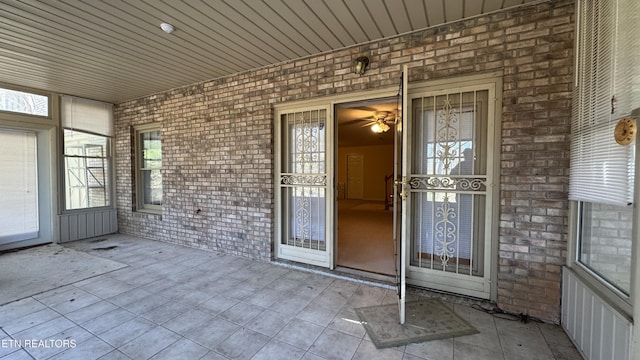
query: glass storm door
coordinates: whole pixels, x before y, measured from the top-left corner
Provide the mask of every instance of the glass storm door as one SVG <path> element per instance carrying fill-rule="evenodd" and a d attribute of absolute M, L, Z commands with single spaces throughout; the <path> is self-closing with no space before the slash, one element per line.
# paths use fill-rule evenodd
<path fill-rule="evenodd" d="M 407 259 L 407 277 L 411 284 L 483 298 L 490 298 L 491 252 L 491 234 L 493 153 L 492 148 L 493 141 L 490 118 L 494 112 L 495 86 L 491 84 L 436 91 L 409 92 L 407 129 L 405 171 L 404 185 L 408 194 L 406 223 Z"/>
<path fill-rule="evenodd" d="M 277 226 L 276 233 L 278 258 L 286 259 L 326 267 L 332 267 L 332 252 L 331 231 L 328 231 L 329 205 L 327 199 L 332 199 L 329 193 L 329 180 L 327 174 L 327 162 L 330 158 L 327 135 L 330 114 L 327 107 L 287 112 L 281 112 L 277 114 L 276 134 L 277 182 L 279 190 L 276 196 L 276 206 Z"/>

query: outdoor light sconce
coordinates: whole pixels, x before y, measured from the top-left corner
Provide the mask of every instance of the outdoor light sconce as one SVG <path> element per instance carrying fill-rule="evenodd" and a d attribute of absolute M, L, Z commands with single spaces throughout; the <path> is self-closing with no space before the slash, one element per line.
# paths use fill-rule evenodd
<path fill-rule="evenodd" d="M 354 65 L 354 73 L 358 74 L 359 75 L 363 75 L 369 63 L 369 59 L 365 56 L 361 56 L 356 59 Z"/>

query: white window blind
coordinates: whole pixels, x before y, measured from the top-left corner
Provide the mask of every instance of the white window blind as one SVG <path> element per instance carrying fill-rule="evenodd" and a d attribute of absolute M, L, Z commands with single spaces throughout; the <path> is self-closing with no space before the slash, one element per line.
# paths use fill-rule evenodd
<path fill-rule="evenodd" d="M 0 244 L 10 242 L 30 239 L 38 237 L 39 225 L 38 199 L 36 133 L 0 129 Z"/>
<path fill-rule="evenodd" d="M 113 108 L 112 104 L 71 96 L 62 96 L 62 125 L 64 128 L 108 136 L 113 136 Z"/>
<path fill-rule="evenodd" d="M 638 46 L 639 38 L 634 23 L 630 22 L 637 14 L 637 0 L 586 0 L 580 2 L 578 22 L 577 61 L 572 124 L 570 181 L 569 198 L 573 200 L 618 205 L 627 205 L 633 203 L 633 194 L 635 151 L 634 145 L 624 146 L 617 144 L 613 135 L 615 126 L 619 119 L 630 116 L 632 109 L 640 107 L 638 100 L 638 57 L 640 53 Z"/>

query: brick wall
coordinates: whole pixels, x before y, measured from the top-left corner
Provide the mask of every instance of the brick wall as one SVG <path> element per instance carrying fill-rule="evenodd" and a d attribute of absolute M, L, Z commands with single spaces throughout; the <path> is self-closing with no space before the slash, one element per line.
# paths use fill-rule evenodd
<path fill-rule="evenodd" d="M 503 309 L 555 321 L 559 320 L 560 272 L 566 250 L 568 151 L 573 54 L 574 6 L 572 1 L 554 1 L 471 19 L 405 35 L 222 78 L 119 104 L 116 108 L 116 158 L 118 217 L 121 232 L 263 260 L 272 258 L 273 210 L 273 104 L 396 85 L 403 65 L 410 65 L 410 82 L 498 70 L 504 70 L 501 169 L 498 303 Z M 132 212 L 132 126 L 156 121 L 162 123 L 164 210 L 162 217 Z M 371 68 L 362 77 L 351 73 L 352 59 L 361 55 L 369 55 Z"/>

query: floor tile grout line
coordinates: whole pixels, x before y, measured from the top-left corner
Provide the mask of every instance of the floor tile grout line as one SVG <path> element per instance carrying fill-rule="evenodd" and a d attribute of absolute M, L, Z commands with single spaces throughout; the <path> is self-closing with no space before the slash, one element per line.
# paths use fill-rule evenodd
<path fill-rule="evenodd" d="M 552 348 L 551 344 L 548 342 L 547 338 L 544 333 L 540 327 L 539 323 L 536 323 L 536 330 L 537 328 L 542 338 L 549 349 L 550 350 L 554 360 L 556 360 L 558 359 L 555 353 L 551 350 Z"/>
<path fill-rule="evenodd" d="M 322 282 L 318 282 L 319 291 L 315 291 L 313 290 L 305 293 L 303 288 L 295 287 L 287 290 L 286 294 L 296 293 L 310 299 L 310 303 L 306 306 L 313 304 L 315 301 L 319 301 L 319 297 L 328 290 L 330 290 L 327 294 L 332 293 L 336 294 L 341 293 L 347 295 L 345 304 L 340 307 L 334 317 L 338 315 L 346 309 L 350 309 L 358 306 L 357 301 L 361 300 L 356 296 L 356 292 L 361 286 L 364 290 L 369 284 L 358 284 L 354 287 L 349 286 L 347 287 L 343 286 L 339 279 L 332 279 L 329 283 Z M 170 319 L 159 321 L 157 322 L 145 317 L 145 314 L 163 305 L 151 307 L 137 312 L 128 311 L 125 304 L 124 307 L 109 301 L 110 297 L 106 298 L 106 299 L 72 282 L 71 286 L 97 297 L 99 301 L 103 301 L 114 306 L 116 308 L 111 311 L 118 309 L 124 310 L 134 315 L 134 318 L 140 318 L 146 320 L 155 325 L 154 328 L 159 327 L 163 328 L 179 336 L 178 342 L 182 339 L 191 340 L 189 338 L 165 327 L 166 322 L 178 317 L 182 315 L 177 313 Z M 66 316 L 72 312 L 65 312 L 62 307 L 60 311 L 54 309 L 55 304 L 50 305 L 45 305 L 44 302 L 37 299 L 32 299 L 34 300 L 45 308 L 50 310 L 62 316 L 74 324 L 83 328 L 79 323 Z M 167 298 L 169 302 L 174 302 L 183 304 L 189 306 L 199 307 L 202 303 L 212 299 L 217 296 L 224 293 L 216 292 L 211 292 L 215 295 L 210 296 L 208 300 L 201 301 L 196 298 L 190 299 L 188 303 L 184 303 L 180 300 L 171 299 Z M 505 351 L 505 345 L 504 340 L 497 331 L 497 326 L 495 318 L 492 317 L 491 323 L 492 321 L 493 328 L 496 333 L 501 352 L 504 357 Z M 248 328 L 248 327 L 252 320 L 259 316 L 259 314 L 245 322 L 245 325 L 239 324 L 234 321 L 231 322 L 240 327 L 217 344 L 225 342 L 230 336 L 237 333 L 241 329 L 245 328 L 249 330 L 256 331 Z M 283 275 L 288 274 L 295 273 L 295 270 L 290 270 L 283 274 L 279 274 L 279 277 L 269 278 L 273 280 L 267 284 L 258 289 L 251 289 L 252 294 L 268 288 L 273 285 L 271 283 L 275 281 Z M 237 301 L 256 306 L 261 308 L 263 312 L 266 310 L 270 310 L 273 304 L 266 306 L 256 304 L 252 304 L 249 302 L 250 296 L 241 296 Z M 256 354 L 263 350 L 269 343 L 275 341 L 277 335 L 283 329 L 281 329 L 273 335 L 261 334 L 266 336 L 267 342 L 260 347 L 256 352 Z M 309 322 L 321 328 L 320 334 L 324 333 L 331 327 L 331 321 L 327 324 L 323 325 L 325 322 L 318 318 L 320 324 L 313 321 Z M 358 340 L 354 356 L 356 355 L 359 347 L 363 345 L 365 341 L 368 341 L 365 332 L 361 337 L 355 336 Z M 132 290 L 138 288 L 145 290 L 144 286 L 149 284 L 130 284 L 124 281 L 123 282 L 132 286 Z M 285 324 L 282 328 L 286 327 L 295 318 L 306 310 L 302 309 L 296 312 L 295 316 Z M 330 328 L 332 331 L 336 331 L 342 334 L 354 335 L 343 329 Z M 452 341 L 454 352 L 453 356 L 455 356 L 455 351 L 456 345 L 462 344 L 457 338 L 453 338 Z M 248 282 L 249 279 L 243 276 L 234 279 L 241 283 Z M 380 297 L 379 301 L 383 302 L 388 295 L 387 293 L 383 293 Z M 301 280 L 304 278 L 300 276 L 290 276 L 289 279 L 296 280 Z M 231 321 L 220 317 L 219 315 L 223 312 L 215 314 L 211 314 L 213 317 L 222 319 L 226 321 Z M 208 350 L 207 353 L 212 353 L 219 354 L 218 352 L 205 346 L 204 348 Z M 542 332 L 542 334 L 545 345 L 549 347 L 549 342 Z M 305 355 L 308 354 L 314 354 L 310 352 L 311 347 L 308 349 L 303 351 Z M 256 266 L 256 269 L 252 269 L 253 273 L 259 272 L 260 268 Z M 80 310 L 93 304 L 90 304 L 74 310 L 75 311 Z M 403 355 L 408 354 L 405 346 L 402 351 Z M 158 260 L 155 262 L 144 266 L 151 266 L 158 263 Z M 138 269 L 133 267 L 129 266 L 122 269 Z M 538 329 L 538 333 L 542 331 L 541 327 L 536 325 Z M 197 306 L 191 303 L 194 299 L 197 303 Z M 186 267 L 187 269 L 196 269 L 195 265 L 194 267 Z M 158 279 L 166 279 L 166 274 Z M 99 336 L 87 330 L 91 334 L 99 338 Z M 284 342 L 284 343 L 299 349 L 298 347 Z M 147 290 L 151 293 L 156 294 L 154 291 Z M 319 275 L 326 277 L 324 273 Z M 139 336 L 142 336 L 148 332 L 145 332 Z M 315 343 L 318 339 L 316 338 L 313 343 Z M 301 318 L 300 319 L 304 321 L 308 321 Z M 287 297 L 291 295 L 283 295 Z M 186 276 L 181 277 L 186 279 Z M 119 351 L 119 348 L 115 350 Z M 125 346 L 126 344 L 121 345 Z"/>
<path fill-rule="evenodd" d="M 6 355 L 7 356 L 19 351 L 24 351 L 30 358 L 35 360 L 36 359 L 33 355 L 28 352 L 26 348 L 21 344 L 20 343 L 20 348 L 13 352 Z M 0 327 L 0 330 L 10 338 L 11 340 L 16 341 L 18 340 L 14 337 L 14 336 L 10 334 L 2 327 Z"/>

